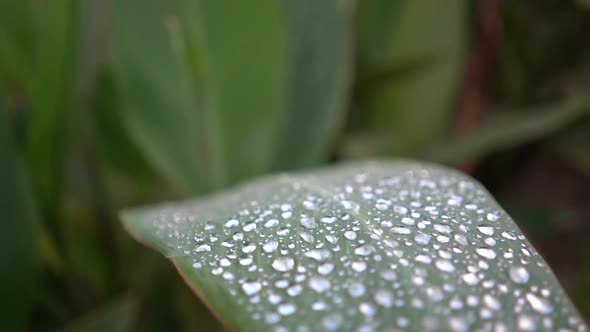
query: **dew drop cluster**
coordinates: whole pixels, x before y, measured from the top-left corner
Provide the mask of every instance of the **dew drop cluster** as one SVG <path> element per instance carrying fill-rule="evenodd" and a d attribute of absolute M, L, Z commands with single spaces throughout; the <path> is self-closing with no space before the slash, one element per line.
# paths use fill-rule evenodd
<path fill-rule="evenodd" d="M 279 176 L 247 185 L 231 193 L 196 204 L 191 202 L 167 206 L 149 214 L 156 231 L 157 240 L 169 255 L 189 266 L 202 286 L 201 291 L 215 309 L 232 302 L 241 309 L 230 317 L 236 323 L 258 322 L 263 330 L 282 331 L 587 331 L 560 288 L 556 288 L 549 269 L 510 219 L 479 184 L 457 173 L 412 164 L 388 167 L 363 165 L 364 167 L 346 167 L 310 175 Z"/>

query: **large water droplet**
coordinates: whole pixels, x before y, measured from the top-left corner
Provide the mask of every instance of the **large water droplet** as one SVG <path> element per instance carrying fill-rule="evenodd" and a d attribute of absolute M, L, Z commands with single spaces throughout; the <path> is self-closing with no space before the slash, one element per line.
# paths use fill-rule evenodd
<path fill-rule="evenodd" d="M 245 294 L 249 296 L 253 295 L 257 293 L 262 289 L 262 285 L 260 282 L 256 281 L 247 281 L 242 284 L 242 288 Z"/>
<path fill-rule="evenodd" d="M 357 255 L 363 256 L 367 256 L 370 255 L 374 248 L 370 245 L 364 245 L 355 249 L 354 252 Z"/>
<path fill-rule="evenodd" d="M 485 235 L 490 236 L 494 234 L 494 228 L 491 226 L 479 226 L 478 228 L 479 232 L 480 232 Z"/>
<path fill-rule="evenodd" d="M 380 289 L 375 292 L 374 299 L 377 304 L 387 308 L 389 308 L 393 306 L 393 295 L 390 290 L 384 289 Z"/>
<path fill-rule="evenodd" d="M 510 268 L 509 273 L 510 278 L 513 282 L 521 284 L 527 283 L 529 279 L 529 273 L 524 267 L 520 266 L 514 266 Z"/>
<path fill-rule="evenodd" d="M 483 257 L 488 259 L 492 259 L 496 258 L 496 252 L 493 250 L 489 248 L 477 248 L 476 251 L 477 254 Z"/>
<path fill-rule="evenodd" d="M 279 244 L 278 241 L 274 240 L 270 240 L 263 244 L 263 251 L 267 253 L 271 253 L 275 251 L 278 247 Z"/>
<path fill-rule="evenodd" d="M 479 279 L 476 274 L 472 273 L 466 273 L 468 274 L 464 274 L 462 278 L 465 283 L 469 285 L 476 285 L 479 281 Z"/>
<path fill-rule="evenodd" d="M 331 255 L 330 251 L 323 249 L 312 249 L 312 250 L 305 251 L 303 255 L 306 257 L 313 259 L 317 261 L 323 261 L 329 258 Z"/>
<path fill-rule="evenodd" d="M 312 229 L 317 227 L 317 225 L 313 219 L 314 218 L 312 218 L 305 216 L 303 217 L 302 217 L 300 221 L 301 225 L 307 228 Z"/>
<path fill-rule="evenodd" d="M 363 295 L 364 295 L 365 291 L 366 288 L 365 288 L 364 284 L 363 284 L 359 282 L 353 282 L 349 285 L 348 289 L 349 293 L 352 297 L 359 297 Z"/>
<path fill-rule="evenodd" d="M 316 292 L 318 293 L 322 293 L 330 289 L 331 285 L 330 281 L 328 279 L 321 277 L 314 277 L 310 278 L 308 283 L 310 288 Z"/>
<path fill-rule="evenodd" d="M 548 300 L 539 297 L 531 293 L 526 294 L 526 298 L 528 302 L 534 310 L 540 313 L 545 314 L 551 313 L 553 309 Z"/>
<path fill-rule="evenodd" d="M 351 265 L 351 267 L 354 271 L 358 272 L 362 272 L 362 271 L 366 270 L 367 266 L 366 262 L 358 261 L 357 262 L 353 262 Z"/>
<path fill-rule="evenodd" d="M 444 272 L 452 272 L 456 269 L 455 268 L 451 261 L 445 260 L 437 260 L 435 264 L 436 267 L 440 270 Z"/>
<path fill-rule="evenodd" d="M 280 272 L 284 272 L 292 270 L 294 267 L 294 262 L 293 258 L 285 256 L 276 257 L 272 264 L 272 267 L 276 270 Z"/>
<path fill-rule="evenodd" d="M 200 245 L 195 248 L 195 252 L 207 252 L 211 251 L 211 246 L 207 244 L 204 244 Z"/>
<path fill-rule="evenodd" d="M 286 316 L 291 315 L 295 313 L 297 309 L 296 305 L 292 303 L 282 303 L 284 304 L 280 304 L 277 308 L 278 313 L 283 316 Z"/>

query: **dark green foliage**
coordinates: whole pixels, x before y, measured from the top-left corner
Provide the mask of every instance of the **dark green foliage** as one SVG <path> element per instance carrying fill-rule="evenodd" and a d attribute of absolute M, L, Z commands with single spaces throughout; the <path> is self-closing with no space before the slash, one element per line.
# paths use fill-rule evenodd
<path fill-rule="evenodd" d="M 342 159 L 377 157 L 417 157 L 463 167 L 487 186 L 540 249 L 586 318 L 590 312 L 590 251 L 583 238 L 588 236 L 587 190 L 590 186 L 590 101 L 590 45 L 587 41 L 590 19 L 588 1 L 451 1 L 329 0 L 263 0 L 230 2 L 201 0 L 60 0 L 42 1 L 0 0 L 0 168 L 4 232 L 2 244 L 2 307 L 11 319 L 8 330 L 91 329 L 146 330 L 220 328 L 207 311 L 159 258 L 131 241 L 120 225 L 116 212 L 125 207 L 211 193 L 268 172 L 303 168 Z M 491 36 L 480 33 L 486 17 L 492 21 Z M 478 53 L 492 57 L 487 65 L 478 62 Z M 469 104 L 473 90 L 479 103 Z M 500 10 L 494 22 L 493 7 Z M 466 120 L 469 130 L 459 129 Z"/>

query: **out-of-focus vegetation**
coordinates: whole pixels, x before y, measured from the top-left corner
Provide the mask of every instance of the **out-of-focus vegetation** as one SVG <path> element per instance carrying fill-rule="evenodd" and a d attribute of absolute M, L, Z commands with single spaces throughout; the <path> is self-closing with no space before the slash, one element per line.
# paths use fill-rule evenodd
<path fill-rule="evenodd" d="M 260 0 L 245 2 L 170 0 L 1 0 L 0 7 L 0 198 L 3 230 L 0 284 L 4 330 L 107 330 L 111 331 L 214 330 L 219 326 L 158 255 L 141 248 L 125 235 L 115 214 L 122 207 L 207 193 L 263 173 L 309 166 L 341 159 L 376 157 L 411 157 L 444 162 L 465 169 L 481 180 L 511 213 L 545 256 L 585 317 L 590 317 L 590 211 L 587 203 L 590 185 L 590 50 L 590 4 L 583 0 L 470 1 L 312 0 Z"/>

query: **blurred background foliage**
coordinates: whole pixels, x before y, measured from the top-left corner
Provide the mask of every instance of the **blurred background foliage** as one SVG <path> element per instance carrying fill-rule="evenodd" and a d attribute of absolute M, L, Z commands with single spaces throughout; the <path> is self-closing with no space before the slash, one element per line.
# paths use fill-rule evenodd
<path fill-rule="evenodd" d="M 442 162 L 465 170 L 483 182 L 509 211 L 546 258 L 584 316 L 590 317 L 590 144 L 590 2 L 586 0 L 450 1 L 428 0 L 284 0 L 226 1 L 186 0 L 0 0 L 0 200 L 2 216 L 0 293 L 4 330 L 131 331 L 215 330 L 220 328 L 163 259 L 134 243 L 123 231 L 116 214 L 123 207 L 204 194 L 268 172 L 301 168 L 349 158 L 404 157 Z"/>

